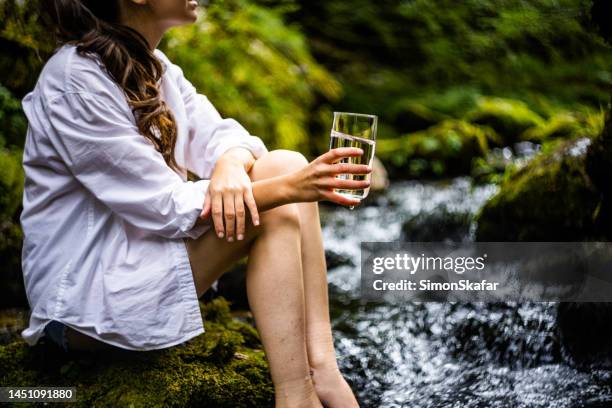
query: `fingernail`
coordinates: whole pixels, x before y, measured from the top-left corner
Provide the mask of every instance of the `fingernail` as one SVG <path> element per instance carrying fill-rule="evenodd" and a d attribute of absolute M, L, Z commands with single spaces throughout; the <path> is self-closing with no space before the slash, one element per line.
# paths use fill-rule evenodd
<path fill-rule="evenodd" d="M 224 237 L 224 233 L 223 232 L 219 232 L 218 234 L 219 238 L 223 238 Z"/>
<path fill-rule="evenodd" d="M 228 242 L 233 242 L 233 240 L 234 240 L 232 236 L 229 236 L 228 238 Z"/>
<path fill-rule="evenodd" d="M 254 219 L 254 223 L 257 227 L 259 224 L 259 219 Z"/>
<path fill-rule="evenodd" d="M 241 234 L 240 233 L 237 237 L 238 240 L 242 240 L 243 239 L 243 235 Z"/>

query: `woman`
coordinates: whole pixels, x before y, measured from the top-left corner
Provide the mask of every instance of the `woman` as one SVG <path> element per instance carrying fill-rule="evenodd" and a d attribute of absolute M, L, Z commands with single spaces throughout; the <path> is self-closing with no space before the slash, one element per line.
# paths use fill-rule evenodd
<path fill-rule="evenodd" d="M 248 254 L 247 283 L 248 298 L 267 355 L 276 392 L 276 407 L 357 407 L 356 399 L 338 369 L 329 320 L 326 273 L 317 201 L 328 200 L 345 205 L 358 205 L 359 201 L 336 195 L 331 188 L 367 188 L 368 182 L 335 179 L 336 173 L 368 174 L 372 169 L 364 165 L 333 164 L 342 158 L 364 153 L 356 148 L 333 149 L 309 163 L 300 153 L 286 150 L 268 151 L 260 138 L 250 135 L 236 120 L 222 118 L 204 94 L 198 94 L 181 70 L 156 48 L 167 28 L 196 21 L 196 2 L 184 0 L 49 0 L 45 6 L 56 28 L 61 45 L 46 64 L 35 87 L 22 101 L 29 124 L 24 153 L 25 187 L 21 220 L 25 237 L 22 257 L 25 283 L 32 313 L 29 327 L 21 334 L 30 345 L 46 335 L 66 349 L 89 350 L 112 347 L 136 350 L 160 349 L 184 342 L 204 332 L 197 299 L 235 262 Z M 202 178 L 198 181 L 189 181 L 187 169 Z"/>

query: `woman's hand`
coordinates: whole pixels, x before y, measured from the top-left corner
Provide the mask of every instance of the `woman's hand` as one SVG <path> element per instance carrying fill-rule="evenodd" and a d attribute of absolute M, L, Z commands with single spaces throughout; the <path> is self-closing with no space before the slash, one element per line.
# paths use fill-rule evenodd
<path fill-rule="evenodd" d="M 291 175 L 292 179 L 290 184 L 294 187 L 293 196 L 293 202 L 306 202 L 328 200 L 338 204 L 350 206 L 359 205 L 362 200 L 348 198 L 336 193 L 332 189 L 366 189 L 370 184 L 370 180 L 344 180 L 335 177 L 339 174 L 369 174 L 372 170 L 367 164 L 335 163 L 346 157 L 359 156 L 364 153 L 362 149 L 354 147 L 343 147 L 330 150 L 315 159 L 305 167 Z"/>
<path fill-rule="evenodd" d="M 238 240 L 242 240 L 245 232 L 245 203 L 248 208 L 254 225 L 259 225 L 259 218 L 258 211 L 252 190 L 252 182 L 243 164 L 229 160 L 219 160 L 215 166 L 207 192 L 203 209 L 200 218 L 205 219 L 212 213 L 215 230 L 219 238 L 227 237 L 228 242 L 233 242 L 235 232 Z"/>

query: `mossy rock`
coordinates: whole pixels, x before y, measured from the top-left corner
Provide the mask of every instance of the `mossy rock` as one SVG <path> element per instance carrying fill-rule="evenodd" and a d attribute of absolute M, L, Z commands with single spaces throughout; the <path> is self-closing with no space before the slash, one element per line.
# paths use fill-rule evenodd
<path fill-rule="evenodd" d="M 589 150 L 587 157 L 587 170 L 591 178 L 606 198 L 612 199 L 612 186 L 609 181 L 612 168 L 612 111 L 610 108 L 606 114 L 604 127 L 601 133 L 594 138 Z"/>
<path fill-rule="evenodd" d="M 0 386 L 64 386 L 76 387 L 77 403 L 69 403 L 70 406 L 149 407 L 273 407 L 274 403 L 274 392 L 267 363 L 258 334 L 252 326 L 232 319 L 228 302 L 221 297 L 201 306 L 205 324 L 205 333 L 180 345 L 161 350 L 141 352 L 119 350 L 100 353 L 65 353 L 52 344 L 42 341 L 32 348 L 20 340 L 0 347 Z"/>
<path fill-rule="evenodd" d="M 404 179 L 417 177 L 430 176 L 438 177 L 462 174 L 469 174 L 472 164 L 472 160 L 476 157 L 482 157 L 487 153 L 490 140 L 496 140 L 497 136 L 491 129 L 475 126 L 467 122 L 455 120 L 446 120 L 425 130 L 408 134 L 395 139 L 385 139 L 377 141 L 376 153 L 385 165 L 391 177 Z"/>
<path fill-rule="evenodd" d="M 541 126 L 530 128 L 520 136 L 521 140 L 530 141 L 537 143 L 541 143 L 554 138 L 571 139 L 578 137 L 596 137 L 602 130 L 600 114 L 576 112 L 561 112 L 552 116 Z"/>
<path fill-rule="evenodd" d="M 586 169 L 591 179 L 601 193 L 603 202 L 601 207 L 600 216 L 601 222 L 605 224 L 607 230 L 612 230 L 612 185 L 610 182 L 610 175 L 612 171 L 612 109 L 608 109 L 605 119 L 605 124 L 603 129 L 598 136 L 594 138 L 587 154 L 586 165 Z"/>
<path fill-rule="evenodd" d="M 513 172 L 504 179 L 497 194 L 487 202 L 476 217 L 477 225 L 476 240 L 481 241 L 570 241 L 602 238 L 606 234 L 597 221 L 598 210 L 601 204 L 601 196 L 585 169 L 586 152 L 590 139 L 582 138 L 575 140 L 558 143 L 556 148 L 539 155 L 524 167 Z"/>
<path fill-rule="evenodd" d="M 492 97 L 482 97 L 478 99 L 477 106 L 467 114 L 465 119 L 474 124 L 489 126 L 495 130 L 502 138 L 500 146 L 509 146 L 516 142 L 521 140 L 521 135 L 530 128 L 542 126 L 546 121 L 539 115 L 531 110 L 524 102 L 512 99 Z"/>

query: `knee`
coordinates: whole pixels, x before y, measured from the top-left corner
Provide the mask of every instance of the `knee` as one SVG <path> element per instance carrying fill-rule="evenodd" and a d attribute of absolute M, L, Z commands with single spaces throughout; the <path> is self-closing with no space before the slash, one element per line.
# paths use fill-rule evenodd
<path fill-rule="evenodd" d="M 253 181 L 260 179 L 273 177 L 284 174 L 290 173 L 298 170 L 309 164 L 308 159 L 301 153 L 296 151 L 284 149 L 277 149 L 266 153 L 257 160 L 251 169 L 250 174 Z"/>
<path fill-rule="evenodd" d="M 300 227 L 300 216 L 298 207 L 296 203 L 291 203 L 276 207 L 261 214 L 262 218 L 262 226 L 277 227 L 279 226 L 284 227 L 289 227 L 299 229 Z"/>

